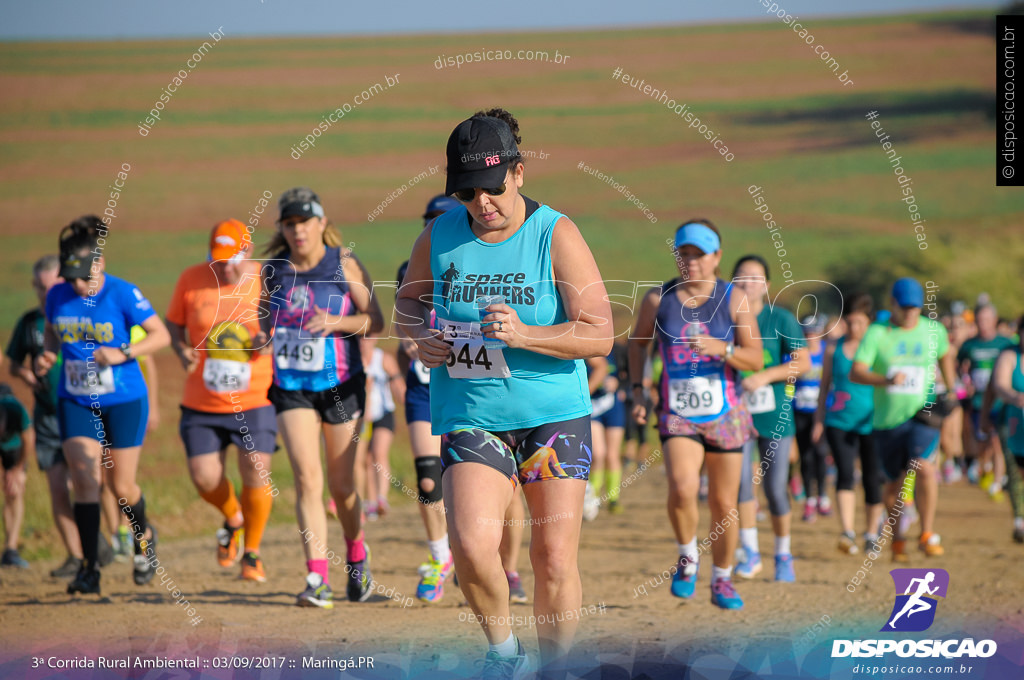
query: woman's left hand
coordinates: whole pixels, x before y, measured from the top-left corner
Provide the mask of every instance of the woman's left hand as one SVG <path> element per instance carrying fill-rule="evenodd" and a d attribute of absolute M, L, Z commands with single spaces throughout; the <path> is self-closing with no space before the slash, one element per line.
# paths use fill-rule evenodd
<path fill-rule="evenodd" d="M 493 304 L 487 307 L 488 315 L 481 320 L 481 331 L 485 337 L 504 341 L 509 348 L 526 348 L 528 337 L 525 333 L 527 327 L 520 320 L 515 310 L 506 304 Z"/>
<path fill-rule="evenodd" d="M 764 385 L 768 384 L 760 373 L 756 373 L 742 379 L 741 386 L 745 392 L 755 392 Z"/>
<path fill-rule="evenodd" d="M 338 316 L 330 314 L 328 310 L 323 308 L 315 307 L 313 315 L 304 323 L 303 329 L 313 334 L 329 333 L 328 327 L 338 325 Z"/>
<path fill-rule="evenodd" d="M 127 358 L 120 348 L 104 346 L 94 349 L 94 359 L 97 365 L 103 367 L 119 365 L 126 362 Z"/>
<path fill-rule="evenodd" d="M 724 357 L 727 347 L 727 343 L 723 340 L 704 335 L 698 335 L 687 338 L 689 345 L 696 353 L 709 356 Z"/>

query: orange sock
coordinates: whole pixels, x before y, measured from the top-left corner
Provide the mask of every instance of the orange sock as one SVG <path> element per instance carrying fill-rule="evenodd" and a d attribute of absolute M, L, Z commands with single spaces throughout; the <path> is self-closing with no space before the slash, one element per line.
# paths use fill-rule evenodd
<path fill-rule="evenodd" d="M 262 487 L 254 487 L 243 486 L 241 497 L 241 503 L 244 520 L 244 534 L 245 552 L 258 552 L 264 530 L 270 516 L 273 500 L 270 484 Z"/>
<path fill-rule="evenodd" d="M 217 488 L 209 492 L 200 492 L 201 497 L 209 503 L 220 510 L 226 519 L 232 518 L 239 512 L 240 508 L 233 486 L 230 480 L 225 477 Z"/>

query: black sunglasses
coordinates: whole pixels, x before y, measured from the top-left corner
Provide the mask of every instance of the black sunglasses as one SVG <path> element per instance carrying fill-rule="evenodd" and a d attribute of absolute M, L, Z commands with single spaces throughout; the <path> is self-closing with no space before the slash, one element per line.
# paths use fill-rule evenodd
<path fill-rule="evenodd" d="M 476 188 L 467 188 L 459 190 L 454 193 L 455 198 L 462 202 L 470 202 L 476 197 Z M 480 188 L 481 191 L 492 196 L 499 196 L 506 192 L 506 183 L 502 183 L 501 185 L 495 188 Z"/>

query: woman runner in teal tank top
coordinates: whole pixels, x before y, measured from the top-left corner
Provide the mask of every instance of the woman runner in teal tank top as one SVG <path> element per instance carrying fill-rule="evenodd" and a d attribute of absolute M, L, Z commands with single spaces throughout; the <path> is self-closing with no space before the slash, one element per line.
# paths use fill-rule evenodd
<path fill-rule="evenodd" d="M 870 295 L 858 294 L 844 300 L 843 316 L 848 332 L 834 345 L 826 349 L 812 440 L 818 442 L 825 435 L 834 458 L 837 470 L 837 504 L 841 533 L 838 545 L 840 552 L 852 555 L 858 552 L 854 523 L 855 512 L 854 467 L 858 456 L 861 464 L 866 511 L 866 525 L 864 534 L 865 552 L 873 551 L 877 538 L 882 509 L 881 484 L 878 464 L 871 438 L 871 426 L 873 411 L 873 392 L 871 387 L 851 382 L 849 375 L 857 349 L 871 322 L 873 303 Z"/>
<path fill-rule="evenodd" d="M 518 148 L 518 123 L 508 111 L 494 109 L 459 123 L 448 140 L 446 195 L 455 195 L 462 205 L 435 219 L 417 239 L 396 305 L 402 331 L 417 342 L 420 361 L 429 369 L 432 431 L 442 436 L 443 495 L 459 583 L 489 641 L 483 677 L 521 676 L 527 666 L 526 656 L 509 623 L 509 588 L 499 555 L 503 518 L 521 483 L 532 516 L 531 559 L 535 575 L 535 610 L 542 665 L 549 670 L 570 651 L 578 617 L 567 615 L 581 606 L 582 589 L 577 562 L 584 493 L 590 465 L 590 401 L 583 358 L 607 355 L 612 350 L 611 311 L 598 267 L 578 228 L 569 218 L 520 194 L 525 172 Z M 475 305 L 484 295 L 504 298 L 479 310 Z M 429 326 L 430 311 L 436 312 L 438 331 Z"/>
<path fill-rule="evenodd" d="M 1009 481 L 1009 488 L 1014 518 L 1013 540 L 1019 543 L 1024 543 L 1024 486 L 1021 471 L 1024 466 L 1024 364 L 1021 359 L 1024 348 L 1024 339 L 1019 339 L 1016 347 L 1002 352 L 997 359 L 989 386 L 991 394 L 986 394 L 985 407 L 995 399 L 1001 399 L 1005 405 L 1001 427 L 999 428 Z M 1018 323 L 1018 329 L 1024 329 L 1024 315 Z"/>

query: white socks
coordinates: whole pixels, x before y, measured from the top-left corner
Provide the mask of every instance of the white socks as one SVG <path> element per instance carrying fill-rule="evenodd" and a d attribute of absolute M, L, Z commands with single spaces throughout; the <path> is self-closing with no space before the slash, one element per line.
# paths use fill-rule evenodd
<path fill-rule="evenodd" d="M 716 581 L 720 579 L 724 579 L 729 580 L 731 577 L 732 567 L 721 568 L 713 565 L 712 570 L 712 582 Z"/>
<path fill-rule="evenodd" d="M 433 560 L 443 565 L 447 563 L 450 558 L 450 551 L 448 535 L 447 532 L 443 537 L 435 541 L 428 541 L 428 545 L 430 550 L 431 556 Z"/>
<path fill-rule="evenodd" d="M 751 528 L 740 528 L 740 539 L 741 545 L 748 555 L 759 554 L 758 539 L 758 529 L 755 527 Z"/>
<path fill-rule="evenodd" d="M 681 557 L 686 557 L 690 562 L 694 562 L 698 560 L 697 541 L 695 536 L 691 541 L 685 544 L 677 543 L 680 558 Z"/>
<path fill-rule="evenodd" d="M 787 555 L 791 554 L 791 549 L 790 536 L 775 536 L 775 555 Z"/>
<path fill-rule="evenodd" d="M 503 642 L 496 645 L 492 644 L 489 644 L 489 650 L 496 652 L 503 657 L 512 657 L 516 655 L 518 650 L 516 638 L 513 633 L 510 632 L 508 638 Z"/>

